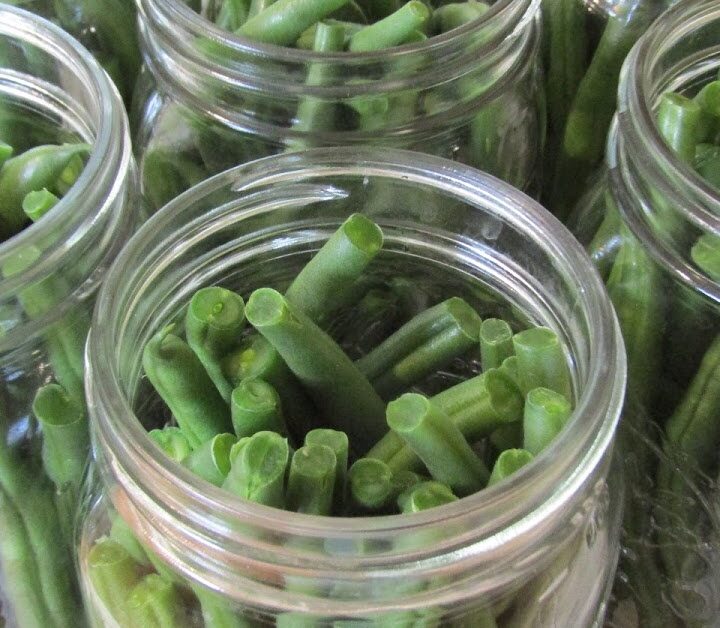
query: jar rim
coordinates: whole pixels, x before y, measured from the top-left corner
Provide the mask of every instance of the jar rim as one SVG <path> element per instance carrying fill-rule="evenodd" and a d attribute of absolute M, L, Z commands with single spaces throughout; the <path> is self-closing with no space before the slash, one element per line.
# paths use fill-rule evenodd
<path fill-rule="evenodd" d="M 125 179 L 117 174 L 130 171 L 132 156 L 128 125 L 122 101 L 117 89 L 98 62 L 82 44 L 58 26 L 48 20 L 30 12 L 7 4 L 0 4 L 0 36 L 16 38 L 53 58 L 85 88 L 95 111 L 82 113 L 90 115 L 95 128 L 89 158 L 78 179 L 52 209 L 40 221 L 29 224 L 20 232 L 0 244 L 0 266 L 34 243 L 45 241 L 54 243 L 32 267 L 11 276 L 0 278 L 0 299 L 16 294 L 23 286 L 51 275 L 74 255 L 88 246 L 88 240 L 100 237 L 99 230 L 116 205 L 116 200 L 124 188 Z M 41 327 L 46 323 L 42 318 L 22 325 L 22 334 L 26 339 L 31 327 Z M 3 337 L 3 345 L 12 344 L 10 336 L 15 327 Z M 73 101 L 73 106 L 83 106 Z"/>
<path fill-rule="evenodd" d="M 676 200 L 674 211 L 684 220 L 707 232 L 720 233 L 720 192 L 703 179 L 694 169 L 680 159 L 666 143 L 658 128 L 654 109 L 657 87 L 657 74 L 663 55 L 670 51 L 704 21 L 720 21 L 720 6 L 715 0 L 700 0 L 694 3 L 678 3 L 658 17 L 633 48 L 623 64 L 618 95 L 618 111 L 613 121 L 607 144 L 607 162 L 613 182 L 612 189 L 619 193 L 618 205 L 633 233 L 644 243 L 650 254 L 683 283 L 690 285 L 716 302 L 720 302 L 720 285 L 690 264 L 649 226 L 644 218 L 641 203 L 630 202 L 633 194 L 622 170 L 625 161 L 631 161 L 634 154 L 649 169 L 649 173 L 661 180 L 672 172 L 672 190 L 664 189 L 674 195 Z M 667 82 L 667 75 L 660 78 Z"/>
<path fill-rule="evenodd" d="M 136 484 L 144 473 L 153 477 L 148 486 L 176 486 L 207 509 L 281 532 L 326 536 L 330 527 L 334 533 L 351 537 L 366 533 L 403 533 L 418 527 L 481 511 L 499 500 L 507 500 L 557 462 L 562 465 L 563 490 L 522 519 L 517 530 L 521 533 L 538 518 L 565 504 L 575 488 L 584 484 L 608 452 L 623 402 L 625 379 L 625 356 L 618 324 L 604 285 L 582 247 L 558 221 L 533 200 L 511 186 L 487 174 L 448 160 L 403 150 L 365 147 L 357 148 L 327 148 L 273 156 L 245 164 L 211 177 L 173 200 L 151 218 L 126 245 L 108 273 L 97 300 L 93 327 L 87 347 L 86 389 L 95 443 L 110 449 L 110 457 L 123 468 L 122 476 Z M 127 274 L 128 265 L 146 245 L 165 251 L 172 250 L 169 241 L 152 245 L 156 236 L 182 221 L 182 214 L 194 201 L 232 183 L 232 190 L 251 192 L 259 185 L 302 178 L 303 173 L 313 176 L 325 173 L 335 175 L 363 173 L 419 182 L 454 195 L 472 206 L 487 208 L 491 202 L 496 215 L 524 233 L 533 233 L 579 287 L 580 309 L 587 318 L 592 332 L 589 370 L 573 416 L 590 417 L 571 424 L 542 455 L 508 481 L 448 505 L 411 515 L 349 518 L 321 517 L 284 511 L 280 520 L 275 509 L 251 503 L 211 486 L 160 455 L 135 414 L 125 395 L 114 363 L 117 339 L 99 332 L 105 322 L 115 320 L 121 306 L 122 285 L 132 281 Z M 204 217 L 208 222 L 219 217 L 212 212 Z M 151 281 L 152 272 L 137 280 Z M 183 238 L 182 231 L 175 230 L 174 237 Z M 216 534 L 230 533 L 225 529 Z"/>

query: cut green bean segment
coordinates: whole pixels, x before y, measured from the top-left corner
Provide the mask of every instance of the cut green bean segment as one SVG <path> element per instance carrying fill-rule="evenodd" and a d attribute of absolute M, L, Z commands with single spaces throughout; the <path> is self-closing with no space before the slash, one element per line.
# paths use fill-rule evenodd
<path fill-rule="evenodd" d="M 432 17 L 433 23 L 436 30 L 442 33 L 452 30 L 481 17 L 491 8 L 486 3 L 470 0 L 466 2 L 445 4 L 434 10 Z"/>
<path fill-rule="evenodd" d="M 276 389 L 262 379 L 249 379 L 242 382 L 233 390 L 231 398 L 231 412 L 232 422 L 235 433 L 238 437 L 250 436 L 259 431 L 273 431 L 286 434 L 287 432 L 281 409 L 281 401 Z"/>
<path fill-rule="evenodd" d="M 247 20 L 236 32 L 253 40 L 283 46 L 289 46 L 309 27 L 328 16 L 348 2 L 348 0 L 278 0 L 256 15 Z"/>
<path fill-rule="evenodd" d="M 427 397 L 414 393 L 407 393 L 387 405 L 387 425 L 405 441 L 424 463 L 433 478 L 450 486 L 453 491 L 462 496 L 478 491 L 485 486 L 489 477 L 489 472 L 481 460 L 477 457 L 460 431 L 445 413 L 438 409 Z"/>
<path fill-rule="evenodd" d="M 217 435 L 197 448 L 183 460 L 183 465 L 200 477 L 216 486 L 222 486 L 230 470 L 230 449 L 237 442 L 237 438 L 231 434 L 226 433 Z"/>
<path fill-rule="evenodd" d="M 552 390 L 540 387 L 527 392 L 523 421 L 523 447 L 534 455 L 538 454 L 551 443 L 564 426 L 572 413 L 572 407 L 568 399 L 563 395 Z"/>
<path fill-rule="evenodd" d="M 230 31 L 235 31 L 240 28 L 249 16 L 249 9 L 247 0 L 222 0 L 222 3 L 215 19 L 215 24 L 220 28 Z"/>
<path fill-rule="evenodd" d="M 501 367 L 504 360 L 514 355 L 514 351 L 512 339 L 513 333 L 509 324 L 501 319 L 491 318 L 483 321 L 480 330 L 481 363 L 483 371 Z"/>
<path fill-rule="evenodd" d="M 170 409 L 180 428 L 188 439 L 192 447 L 196 447 L 222 433 L 229 432 L 231 428 L 230 411 L 199 359 L 187 343 L 171 333 L 175 325 L 169 325 L 152 337 L 145 347 L 143 354 L 143 366 L 146 374 L 155 389 Z"/>
<path fill-rule="evenodd" d="M 407 514 L 419 512 L 444 505 L 458 500 L 458 497 L 454 495 L 452 491 L 448 486 L 437 481 L 427 481 L 417 485 L 399 496 L 397 501 L 402 513 Z"/>
<path fill-rule="evenodd" d="M 168 426 L 162 429 L 153 429 L 148 433 L 149 437 L 153 440 L 168 457 L 177 462 L 181 462 L 191 453 L 192 448 L 187 437 L 180 428 L 173 426 Z"/>
<path fill-rule="evenodd" d="M 14 152 L 12 146 L 5 142 L 0 139 L 0 168 L 9 160 Z"/>
<path fill-rule="evenodd" d="M 288 509 L 301 513 L 326 516 L 332 513 L 334 497 L 336 458 L 331 447 L 313 444 L 301 447 L 293 455 L 288 476 L 287 497 L 287 503 Z"/>
<path fill-rule="evenodd" d="M 381 461 L 373 458 L 360 458 L 351 467 L 348 474 L 349 490 L 353 503 L 363 511 L 375 511 L 385 508 L 397 495 L 397 486 L 393 480 L 393 474 L 388 465 Z"/>
<path fill-rule="evenodd" d="M 185 329 L 187 341 L 197 356 L 225 401 L 230 402 L 232 387 L 222 372 L 222 357 L 239 345 L 245 324 L 244 301 L 240 295 L 221 287 L 209 287 L 198 290 L 192 297 L 185 318 Z"/>
<path fill-rule="evenodd" d="M 532 453 L 524 449 L 507 449 L 499 455 L 493 467 L 490 478 L 487 486 L 491 486 L 505 479 L 532 461 L 534 457 Z"/>
<path fill-rule="evenodd" d="M 424 377 L 442 368 L 477 344 L 480 334 L 481 320 L 473 308 L 460 298 L 454 297 L 426 310 L 412 319 L 368 354 L 356 362 L 357 367 L 368 379 L 381 397 L 389 399 L 411 386 Z"/>
<path fill-rule="evenodd" d="M 317 428 L 307 433 L 305 437 L 305 445 L 324 445 L 329 447 L 335 455 L 336 461 L 334 495 L 334 505 L 335 511 L 339 512 L 344 504 L 348 468 L 349 448 L 349 441 L 347 435 L 343 432 L 325 428 Z"/>
<path fill-rule="evenodd" d="M 343 32 L 343 44 L 341 49 L 344 49 L 351 36 L 362 28 L 365 25 L 355 23 L 331 19 L 327 19 L 312 26 L 302 33 L 295 43 L 296 48 L 311 50 L 318 50 L 320 43 L 317 38 L 317 31 L 320 25 L 324 24 L 328 26 L 341 27 Z"/>
<path fill-rule="evenodd" d="M 227 490 L 250 501 L 278 508 L 285 508 L 285 491 L 284 480 L 290 456 L 290 450 L 287 440 L 277 433 L 266 431 L 262 431 L 238 443 L 230 454 L 231 469 L 222 486 Z"/>
<path fill-rule="evenodd" d="M 132 590 L 126 602 L 129 625 L 147 628 L 177 628 L 182 625 L 183 619 L 181 610 L 183 605 L 180 593 L 172 582 L 157 574 L 147 574 Z"/>
<path fill-rule="evenodd" d="M 38 389 L 32 404 L 33 413 L 43 427 L 42 457 L 45 470 L 55 485 L 60 488 L 71 487 L 74 492 L 79 490 L 89 450 L 89 437 L 85 409 L 79 401 L 69 396 L 59 384 L 49 384 Z"/>
<path fill-rule="evenodd" d="M 142 577 L 142 568 L 122 546 L 108 538 L 95 543 L 88 553 L 87 560 L 88 575 L 94 591 L 115 620 L 122 625 L 127 623 L 127 601 L 133 589 L 140 581 Z"/>
<path fill-rule="evenodd" d="M 24 214 L 34 222 L 39 220 L 51 209 L 58 203 L 60 199 L 56 195 L 44 188 L 42 190 L 29 192 L 23 199 L 22 203 L 22 207 Z"/>
<path fill-rule="evenodd" d="M 421 30 L 431 17 L 431 11 L 424 3 L 418 0 L 410 0 L 398 10 L 373 24 L 366 26 L 351 37 L 348 49 L 353 52 L 365 52 L 379 50 L 398 45 L 405 42 L 417 30 Z"/>
<path fill-rule="evenodd" d="M 4 239 L 21 230 L 27 218 L 22 208 L 23 199 L 30 192 L 45 188 L 58 193 L 57 183 L 66 167 L 74 157 L 79 155 L 86 156 L 90 150 L 89 144 L 66 144 L 64 145 L 48 145 L 38 146 L 7 160 L 0 169 L 0 233 Z"/>
<path fill-rule="evenodd" d="M 109 538 L 123 547 L 132 557 L 138 564 L 145 568 L 149 567 L 151 564 L 145 549 L 139 542 L 133 531 L 126 521 L 115 512 L 111 510 L 109 516 L 112 522 L 109 534 Z"/>
<path fill-rule="evenodd" d="M 701 236 L 692 247 L 691 252 L 691 256 L 694 263 L 712 279 L 720 283 L 720 235 L 708 233 Z"/>
<path fill-rule="evenodd" d="M 274 347 L 314 400 L 327 421 L 348 434 L 351 444 L 357 445 L 358 451 L 365 451 L 387 431 L 384 420 L 384 404 L 367 380 L 336 343 L 297 308 L 293 307 L 280 293 L 269 288 L 261 288 L 253 292 L 245 309 L 249 321 Z"/>
<path fill-rule="evenodd" d="M 718 145 L 698 144 L 696 148 L 694 166 L 699 175 L 708 183 L 715 188 L 720 189 L 720 130 L 718 133 Z"/>
<path fill-rule="evenodd" d="M 526 394 L 531 390 L 538 387 L 548 388 L 570 398 L 572 393 L 569 368 L 560 340 L 555 332 L 545 327 L 534 327 L 520 332 L 513 337 L 513 344 L 517 361 L 520 389 Z"/>
<path fill-rule="evenodd" d="M 361 214 L 352 214 L 340 227 L 301 270 L 285 293 L 285 298 L 314 322 L 322 320 L 323 316 L 333 312 L 345 303 L 347 298 L 354 294 L 354 284 L 381 249 L 383 242 L 382 230 L 373 222 Z"/>
<path fill-rule="evenodd" d="M 674 93 L 665 93 L 661 99 L 657 116 L 657 122 L 659 130 L 666 142 L 679 158 L 688 163 L 692 162 L 695 156 L 695 147 L 700 138 L 700 128 L 702 112 L 700 105 L 696 102 L 680 94 Z"/>

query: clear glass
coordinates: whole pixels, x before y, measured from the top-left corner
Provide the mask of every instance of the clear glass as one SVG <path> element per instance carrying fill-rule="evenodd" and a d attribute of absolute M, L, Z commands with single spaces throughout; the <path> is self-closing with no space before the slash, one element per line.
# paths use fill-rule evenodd
<path fill-rule="evenodd" d="M 156 208 L 206 177 L 250 160 L 286 151 L 317 146 L 343 146 L 368 144 L 411 149 L 442 156 L 474 166 L 513 183 L 519 189 L 536 189 L 544 122 L 541 100 L 542 85 L 539 64 L 539 0 L 498 0 L 482 18 L 424 42 L 375 52 L 326 54 L 257 43 L 219 29 L 180 0 L 140 0 L 139 7 L 141 42 L 148 71 L 141 80 L 133 115 L 144 194 Z M 308 105 L 323 109 L 311 124 L 305 113 Z M 310 71 L 324 77 L 324 84 L 314 86 Z"/>
<path fill-rule="evenodd" d="M 602 283 L 580 246 L 556 220 L 523 193 L 481 172 L 432 156 L 397 150 L 363 147 L 354 149 L 320 149 L 268 158 L 230 170 L 197 186 L 155 214 L 123 251 L 102 287 L 88 344 L 86 382 L 94 443 L 96 475 L 88 490 L 79 548 L 84 593 L 98 625 L 129 624 L 118 604 L 137 579 L 104 578 L 89 557 L 97 543 L 108 536 L 137 555 L 136 575 L 154 570 L 176 582 L 186 603 L 176 625 L 210 626 L 213 608 L 230 614 L 229 625 L 342 626 L 345 620 L 364 626 L 407 626 L 409 621 L 452 626 L 591 626 L 602 614 L 617 560 L 621 478 L 608 479 L 614 430 L 624 395 L 624 354 L 617 324 Z M 403 281 L 421 301 L 432 302 L 454 295 L 465 298 L 483 315 L 500 314 L 513 321 L 544 323 L 555 329 L 569 346 L 576 401 L 574 417 L 551 447 L 507 481 L 452 504 L 413 515 L 345 518 L 302 515 L 261 506 L 224 493 L 164 457 L 147 436 L 146 428 L 158 426 L 160 403 L 141 374 L 141 349 L 157 327 L 181 313 L 191 294 L 201 286 L 223 284 L 247 296 L 254 287 L 285 284 L 348 215 L 361 209 L 382 227 L 385 245 L 368 272 L 374 281 Z M 463 360 L 447 377 L 467 377 L 478 366 Z"/>
<path fill-rule="evenodd" d="M 135 181 L 127 121 L 119 94 L 97 63 L 81 45 L 56 26 L 32 14 L 3 4 L 0 8 L 0 48 L 6 56 L 0 67 L 0 136 L 20 151 L 39 144 L 81 140 L 93 145 L 84 171 L 60 202 L 40 220 L 0 245 L 0 505 L 0 596 L 3 620 L 10 627 L 82 626 L 82 610 L 73 561 L 72 524 L 88 441 L 86 426 L 46 439 L 34 416 L 31 405 L 38 387 L 55 381 L 81 402 L 83 348 L 91 311 L 92 299 L 100 278 L 133 226 Z M 74 469 L 74 481 L 54 483 L 60 476 L 46 471 L 51 460 L 66 470 Z M 8 269 L 28 256 L 36 261 L 13 274 Z"/>
<path fill-rule="evenodd" d="M 628 402 L 621 433 L 625 449 L 625 474 L 630 488 L 624 531 L 625 547 L 615 594 L 617 626 L 623 626 L 622 616 L 639 616 L 639 626 L 715 626 L 720 613 L 720 519 L 716 505 L 720 439 L 720 399 L 713 387 L 720 379 L 720 284 L 693 262 L 691 251 L 701 234 L 720 234 L 720 190 L 714 189 L 667 147 L 655 123 L 655 112 L 662 93 L 677 92 L 692 96 L 717 75 L 720 64 L 719 40 L 720 6 L 715 0 L 681 2 L 658 19 L 629 55 L 621 75 L 617 116 L 608 139 L 607 166 L 579 204 L 572 226 L 603 275 L 619 316 L 628 354 Z"/>
<path fill-rule="evenodd" d="M 131 0 L 0 0 L 0 2 L 20 7 L 33 12 L 54 22 L 81 42 L 96 58 L 114 81 L 125 101 L 129 104 L 141 64 L 141 56 L 138 42 L 136 10 L 135 3 Z"/>
<path fill-rule="evenodd" d="M 582 193 L 587 179 L 602 162 L 607 135 L 616 106 L 616 96 L 622 63 L 633 45 L 660 13 L 672 4 L 674 0 L 543 0 L 544 61 L 548 116 L 547 171 L 543 191 L 545 205 L 561 218 L 565 218 Z"/>

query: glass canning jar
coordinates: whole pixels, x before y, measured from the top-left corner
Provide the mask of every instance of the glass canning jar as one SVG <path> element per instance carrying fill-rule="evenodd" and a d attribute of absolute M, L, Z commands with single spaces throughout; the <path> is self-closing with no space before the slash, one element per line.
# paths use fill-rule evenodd
<path fill-rule="evenodd" d="M 624 396 L 625 364 L 619 328 L 601 281 L 581 248 L 564 227 L 527 196 L 495 178 L 444 159 L 405 151 L 363 147 L 318 149 L 267 158 L 222 173 L 193 188 L 156 213 L 119 256 L 100 293 L 88 342 L 86 382 L 94 445 L 95 475 L 88 492 L 78 546 L 84 594 L 97 625 L 129 625 L 122 612 L 129 590 L 144 573 L 156 571 L 175 584 L 184 603 L 167 625 L 210 626 L 221 617 L 232 626 L 405 626 L 410 625 L 481 626 L 590 626 L 602 616 L 617 560 L 622 483 L 617 475 L 608 477 L 614 431 Z M 348 215 L 361 210 L 382 227 L 385 244 L 368 272 L 373 281 L 402 283 L 421 304 L 461 295 L 483 316 L 500 315 L 514 323 L 543 323 L 557 330 L 569 348 L 576 409 L 569 426 L 545 452 L 507 481 L 455 503 L 412 515 L 347 518 L 300 515 L 247 502 L 206 483 L 162 455 L 145 432 L 164 423 L 160 402 L 141 373 L 142 348 L 158 327 L 181 313 L 192 293 L 203 286 L 225 285 L 247 296 L 255 287 L 284 285 Z M 136 557 L 127 561 L 97 548 L 109 538 Z M 462 360 L 454 377 L 467 377 L 478 366 Z"/>
<path fill-rule="evenodd" d="M 139 0 L 140 41 L 148 71 L 141 80 L 131 121 L 139 128 L 135 137 L 144 194 L 158 208 L 182 191 L 213 174 L 254 159 L 290 150 L 318 146 L 343 146 L 369 144 L 406 148 L 444 156 L 482 169 L 525 189 L 535 187 L 545 120 L 540 101 L 542 87 L 539 69 L 539 0 L 498 0 L 484 16 L 455 30 L 423 41 L 376 52 L 328 54 L 258 43 L 220 29 L 179 0 Z M 322 115 L 306 116 L 308 106 L 322 108 Z M 312 76 L 324 77 L 320 86 Z"/>
<path fill-rule="evenodd" d="M 61 200 L 40 220 L 0 244 L 0 588 L 1 617 L 9 627 L 82 626 L 82 610 L 73 561 L 72 523 L 89 441 L 85 419 L 80 416 L 68 424 L 45 422 L 41 428 L 31 408 L 38 388 L 52 382 L 62 385 L 80 407 L 83 397 L 82 376 L 83 350 L 94 293 L 106 267 L 130 232 L 134 219 L 132 192 L 136 188 L 127 120 L 119 94 L 93 57 L 79 43 L 55 25 L 31 13 L 4 4 L 0 6 L 0 49 L 6 55 L 0 67 L 0 137 L 13 145 L 17 153 L 39 144 L 83 141 L 92 145 L 84 171 Z"/>
<path fill-rule="evenodd" d="M 597 169 L 603 158 L 606 138 L 615 109 L 619 75 L 623 61 L 633 45 L 660 13 L 672 4 L 674 0 L 542 0 L 545 78 L 548 115 L 548 170 L 543 190 L 547 207 L 563 219 L 582 193 L 588 176 Z"/>
<path fill-rule="evenodd" d="M 605 281 L 621 322 L 628 356 L 628 403 L 621 433 L 626 444 L 625 467 L 629 499 L 624 527 L 625 550 L 617 589 L 618 615 L 639 613 L 641 626 L 715 626 L 720 615 L 720 513 L 717 508 L 717 479 L 720 468 L 720 397 L 716 388 L 720 378 L 720 282 L 697 256 L 699 239 L 720 233 L 720 192 L 677 156 L 665 142 L 655 121 L 660 96 L 670 91 L 692 96 L 716 76 L 720 67 L 720 5 L 712 0 L 679 3 L 659 18 L 626 58 L 618 94 L 618 112 L 608 139 L 606 168 L 581 200 L 572 220 L 574 231 L 587 246 Z"/>
<path fill-rule="evenodd" d="M 0 0 L 0 3 L 5 3 L 26 9 L 53 21 L 80 41 L 98 60 L 114 81 L 126 102 L 129 104 L 141 63 L 141 57 L 137 34 L 137 23 L 135 3 L 129 0 Z"/>

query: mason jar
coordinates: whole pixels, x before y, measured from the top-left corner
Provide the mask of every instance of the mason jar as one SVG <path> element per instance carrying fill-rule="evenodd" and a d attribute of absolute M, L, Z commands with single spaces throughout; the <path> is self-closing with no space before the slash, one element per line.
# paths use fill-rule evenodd
<path fill-rule="evenodd" d="M 0 138 L 14 146 L 17 154 L 36 145 L 83 141 L 91 145 L 86 164 L 77 181 L 44 217 L 0 244 L 0 523 L 0 600 L 3 621 L 10 627 L 82 626 L 83 611 L 75 574 L 72 529 L 82 473 L 87 458 L 89 440 L 83 402 L 83 351 L 95 289 L 135 222 L 135 179 L 127 121 L 118 92 L 89 52 L 58 27 L 31 13 L 3 4 L 0 8 L 0 49 L 5 55 L 0 68 Z M 51 384 L 61 385 L 78 413 L 47 413 L 41 426 L 32 408 L 39 388 Z"/>
<path fill-rule="evenodd" d="M 603 285 L 581 247 L 557 221 L 523 193 L 488 175 L 437 157 L 399 150 L 360 147 L 319 149 L 267 158 L 226 171 L 196 186 L 156 213 L 119 256 L 100 293 L 88 342 L 86 381 L 94 454 L 94 473 L 84 503 L 78 550 L 85 600 L 96 625 L 131 625 L 123 610 L 130 590 L 144 574 L 158 573 L 175 603 L 166 605 L 165 625 L 210 626 L 221 620 L 232 626 L 592 626 L 602 618 L 617 559 L 622 481 L 610 471 L 612 442 L 624 395 L 625 363 L 619 329 Z M 324 517 L 277 510 L 243 500 L 205 482 L 164 456 L 145 432 L 164 423 L 162 404 L 141 372 L 142 347 L 161 325 L 181 314 L 192 293 L 203 286 L 224 285 L 245 296 L 259 286 L 284 286 L 346 217 L 360 210 L 383 229 L 384 245 L 367 272 L 368 281 L 405 286 L 413 303 L 427 304 L 460 295 L 483 316 L 501 316 L 516 326 L 543 324 L 554 328 L 569 348 L 576 409 L 567 429 L 534 461 L 506 481 L 450 504 L 411 515 Z M 463 379 L 478 371 L 475 361 L 463 358 L 442 380 Z"/>
<path fill-rule="evenodd" d="M 480 168 L 510 182 L 521 189 L 535 189 L 544 124 L 539 66 L 539 0 L 498 0 L 485 15 L 454 30 L 421 42 L 373 52 L 322 53 L 259 43 L 220 29 L 181 0 L 140 0 L 139 13 L 141 45 L 148 72 L 140 84 L 132 118 L 138 128 L 135 145 L 141 169 L 144 195 L 158 208 L 200 180 L 236 165 L 276 153 L 318 146 L 353 146 L 368 144 L 406 148 L 443 156 Z"/>
<path fill-rule="evenodd" d="M 720 615 L 720 519 L 716 503 L 720 440 L 720 399 L 715 389 L 720 381 L 720 281 L 716 271 L 706 262 L 720 231 L 720 193 L 667 145 L 655 119 L 662 94 L 674 91 L 692 98 L 704 85 L 717 78 L 720 65 L 720 5 L 712 0 L 679 3 L 659 18 L 626 58 L 618 94 L 618 112 L 607 142 L 607 165 L 581 200 L 572 220 L 574 231 L 585 245 L 605 280 L 623 330 L 628 357 L 628 399 L 621 435 L 626 446 L 625 465 L 629 499 L 624 529 L 624 550 L 616 594 L 618 614 L 638 617 L 640 626 L 715 626 Z"/>
<path fill-rule="evenodd" d="M 0 3 L 5 3 L 26 9 L 53 21 L 81 42 L 96 58 L 114 81 L 125 101 L 129 105 L 141 63 L 141 56 L 137 34 L 137 22 L 135 4 L 129 0 L 0 0 Z"/>
<path fill-rule="evenodd" d="M 658 15 L 676 0 L 542 0 L 545 78 L 548 118 L 547 170 L 543 191 L 545 205 L 559 217 L 565 218 L 582 193 L 588 177 L 602 162 L 607 134 L 615 111 L 618 82 L 621 66 L 630 49 Z"/>

